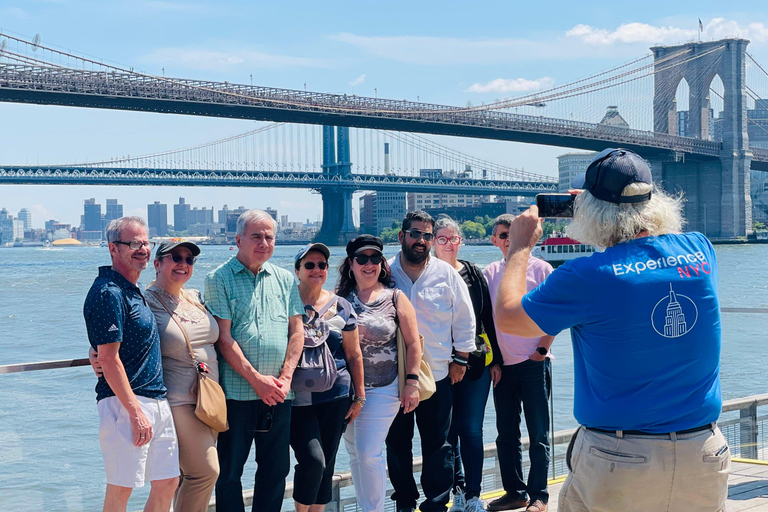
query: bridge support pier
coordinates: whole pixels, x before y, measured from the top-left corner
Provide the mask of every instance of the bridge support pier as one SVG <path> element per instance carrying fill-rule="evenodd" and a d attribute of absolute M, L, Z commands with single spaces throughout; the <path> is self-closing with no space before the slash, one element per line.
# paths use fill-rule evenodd
<path fill-rule="evenodd" d="M 352 189 L 344 186 L 330 186 L 320 190 L 323 202 L 323 217 L 321 229 L 314 238 L 314 242 L 319 242 L 331 246 L 345 245 L 350 240 L 357 236 L 358 232 L 354 224 L 352 212 Z M 338 176 L 345 179 L 351 178 L 349 127 L 337 127 L 334 135 L 334 127 L 323 126 L 323 173 L 331 177 Z"/>

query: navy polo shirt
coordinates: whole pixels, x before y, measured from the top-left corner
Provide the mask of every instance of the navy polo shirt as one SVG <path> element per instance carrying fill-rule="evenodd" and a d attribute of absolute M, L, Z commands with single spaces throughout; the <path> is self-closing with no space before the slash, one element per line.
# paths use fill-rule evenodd
<path fill-rule="evenodd" d="M 159 335 L 155 318 L 139 288 L 109 266 L 99 267 L 99 274 L 88 293 L 84 305 L 84 316 L 90 345 L 95 349 L 100 345 L 112 343 L 120 343 L 119 356 L 134 394 L 148 398 L 165 398 L 166 388 L 163 382 Z M 96 384 L 97 401 L 115 395 L 102 375 Z"/>

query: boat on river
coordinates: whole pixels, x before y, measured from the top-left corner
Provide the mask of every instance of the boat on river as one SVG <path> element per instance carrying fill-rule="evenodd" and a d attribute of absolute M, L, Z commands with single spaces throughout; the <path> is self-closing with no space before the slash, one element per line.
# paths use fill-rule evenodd
<path fill-rule="evenodd" d="M 595 246 L 584 244 L 576 240 L 560 234 L 556 234 L 549 237 L 539 244 L 536 245 L 532 251 L 532 255 L 549 263 L 554 267 L 558 267 L 567 261 L 581 257 L 588 256 L 596 252 L 600 252 Z"/>

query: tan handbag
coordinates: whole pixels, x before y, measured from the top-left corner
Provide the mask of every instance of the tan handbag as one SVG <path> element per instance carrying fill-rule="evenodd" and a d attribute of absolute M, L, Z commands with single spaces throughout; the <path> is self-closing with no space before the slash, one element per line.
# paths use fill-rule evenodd
<path fill-rule="evenodd" d="M 217 432 L 228 431 L 226 400 L 223 390 L 219 384 L 208 377 L 208 370 L 205 364 L 198 362 L 194 355 L 190 340 L 183 326 L 174 313 L 166 305 L 154 291 L 149 290 L 166 310 L 179 327 L 186 341 L 191 358 L 197 371 L 197 384 L 193 390 L 197 397 L 195 412 L 198 419 Z M 197 307 L 205 308 L 201 305 Z"/>
<path fill-rule="evenodd" d="M 429 399 L 436 391 L 436 383 L 430 367 L 424 356 L 423 350 L 424 346 L 424 337 L 419 333 L 419 340 L 422 350 L 422 356 L 418 374 L 419 379 L 418 383 L 420 402 Z M 398 325 L 397 332 L 398 370 L 398 382 L 400 397 L 402 395 L 406 382 L 407 349 L 402 332 Z M 396 306 L 396 298 L 398 291 L 395 290 L 393 300 Z"/>

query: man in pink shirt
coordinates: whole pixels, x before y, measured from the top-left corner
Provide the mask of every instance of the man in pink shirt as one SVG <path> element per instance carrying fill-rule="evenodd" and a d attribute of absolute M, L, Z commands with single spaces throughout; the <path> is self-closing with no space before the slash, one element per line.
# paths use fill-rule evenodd
<path fill-rule="evenodd" d="M 497 329 L 498 344 L 503 358 L 501 377 L 494 387 L 494 402 L 496 411 L 498 436 L 496 440 L 500 470 L 505 494 L 489 503 L 486 509 L 492 512 L 527 507 L 527 512 L 543 512 L 548 510 L 547 474 L 550 455 L 549 431 L 550 419 L 548 406 L 551 383 L 550 348 L 554 337 L 527 338 L 503 333 Z M 498 290 L 506 264 L 505 259 L 509 245 L 509 228 L 515 216 L 508 214 L 498 216 L 493 226 L 492 241 L 502 252 L 503 258 L 487 266 L 483 272 L 489 286 L 491 300 L 495 308 Z M 549 263 L 531 256 L 527 268 L 527 287 L 529 291 L 537 287 L 554 270 Z M 523 479 L 521 430 L 521 403 L 530 439 L 529 456 L 531 463 L 527 484 Z"/>

